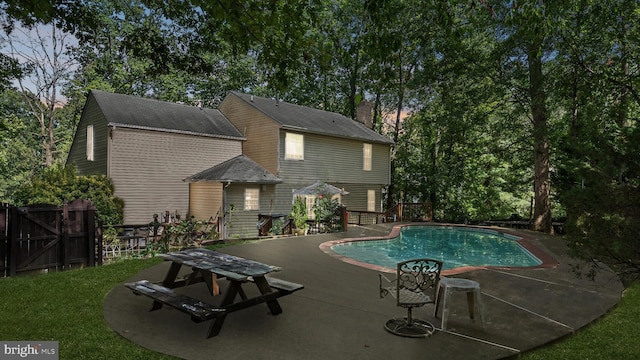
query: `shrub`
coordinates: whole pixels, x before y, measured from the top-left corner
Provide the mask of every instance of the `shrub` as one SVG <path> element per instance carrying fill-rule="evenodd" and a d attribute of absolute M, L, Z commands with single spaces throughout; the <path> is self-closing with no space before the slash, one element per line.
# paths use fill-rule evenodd
<path fill-rule="evenodd" d="M 316 222 L 323 227 L 322 231 L 337 232 L 342 231 L 342 226 L 340 220 L 340 212 L 341 206 L 337 200 L 331 199 L 331 195 L 320 194 L 317 199 L 313 209 Z"/>
<path fill-rule="evenodd" d="M 305 229 L 307 226 L 307 222 L 308 218 L 306 204 L 305 199 L 299 196 L 297 196 L 294 201 L 290 215 L 294 222 L 296 229 Z"/>
<path fill-rule="evenodd" d="M 55 165 L 43 171 L 30 182 L 23 185 L 11 196 L 15 205 L 22 206 L 37 204 L 49 204 L 61 206 L 65 201 L 70 202 L 77 199 L 89 200 L 95 205 L 97 217 L 106 225 L 122 224 L 124 203 L 121 199 L 114 196 L 114 188 L 109 178 L 103 175 L 78 176 L 76 167 Z"/>

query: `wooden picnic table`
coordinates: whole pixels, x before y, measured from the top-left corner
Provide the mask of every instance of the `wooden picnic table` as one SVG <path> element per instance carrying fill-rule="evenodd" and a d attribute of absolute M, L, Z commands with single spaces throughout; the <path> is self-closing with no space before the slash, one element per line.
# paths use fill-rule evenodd
<path fill-rule="evenodd" d="M 278 298 L 292 293 L 303 288 L 303 285 L 274 278 L 266 275 L 270 273 L 280 271 L 280 267 L 274 266 L 243 258 L 201 248 L 196 248 L 159 255 L 171 263 L 167 273 L 160 286 L 145 280 L 124 284 L 137 294 L 151 297 L 154 301 L 151 311 L 158 310 L 164 305 L 168 305 L 190 315 L 193 321 L 197 322 L 213 320 L 206 337 L 212 337 L 219 334 L 227 314 L 266 302 L 272 315 L 283 313 Z M 214 306 L 205 301 L 176 293 L 174 289 L 194 284 L 204 282 L 212 296 L 222 295 L 221 303 Z M 260 294 L 249 298 L 242 287 L 247 284 L 255 284 Z M 183 266 L 190 266 L 192 271 L 180 280 L 178 276 Z M 225 291 L 221 293 L 218 280 L 226 279 L 229 283 Z M 240 301 L 235 302 L 239 294 Z"/>

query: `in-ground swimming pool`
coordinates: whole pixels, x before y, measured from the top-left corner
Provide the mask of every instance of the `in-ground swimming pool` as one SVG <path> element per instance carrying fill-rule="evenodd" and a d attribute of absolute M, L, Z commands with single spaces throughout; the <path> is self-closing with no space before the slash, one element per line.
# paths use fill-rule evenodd
<path fill-rule="evenodd" d="M 390 239 L 340 242 L 331 246 L 331 250 L 339 255 L 361 262 L 395 270 L 396 263 L 415 258 L 431 258 L 443 261 L 443 270 L 447 270 L 464 267 L 526 267 L 542 265 L 542 261 L 535 256 L 518 242 L 519 237 L 487 229 L 466 227 L 442 226 L 404 226 L 398 236 Z"/>

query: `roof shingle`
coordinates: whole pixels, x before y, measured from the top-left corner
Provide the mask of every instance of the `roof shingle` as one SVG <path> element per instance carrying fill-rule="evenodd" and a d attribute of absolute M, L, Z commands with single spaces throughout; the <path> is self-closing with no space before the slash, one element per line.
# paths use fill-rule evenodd
<path fill-rule="evenodd" d="M 208 181 L 242 183 L 271 184 L 281 183 L 283 181 L 266 170 L 254 161 L 244 155 L 240 155 L 201 172 L 197 174 L 188 177 L 183 181 L 190 182 Z"/>
<path fill-rule="evenodd" d="M 271 118 L 278 123 L 285 129 L 318 134 L 363 140 L 376 143 L 393 144 L 392 140 L 368 128 L 363 124 L 338 113 L 331 112 L 289 103 L 283 101 L 261 97 L 253 95 L 236 92 L 231 93 Z"/>
<path fill-rule="evenodd" d="M 91 90 L 90 95 L 94 97 L 106 118 L 109 125 L 115 126 L 151 130 L 181 133 L 241 140 L 246 140 L 243 136 L 219 110 L 198 107 L 146 98 L 113 93 L 97 90 Z"/>

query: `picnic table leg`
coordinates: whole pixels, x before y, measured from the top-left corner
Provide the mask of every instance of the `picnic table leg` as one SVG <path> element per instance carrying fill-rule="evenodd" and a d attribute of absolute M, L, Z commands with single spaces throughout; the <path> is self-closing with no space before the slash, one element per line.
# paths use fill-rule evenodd
<path fill-rule="evenodd" d="M 274 291 L 273 290 L 268 283 L 267 279 L 263 276 L 258 277 L 254 277 L 254 281 L 259 289 L 261 294 L 265 295 Z M 277 299 L 267 300 L 267 304 L 270 310 L 272 315 L 277 315 L 283 312 L 283 311 Z"/>
<path fill-rule="evenodd" d="M 174 288 L 175 284 L 175 280 L 180 270 L 182 265 L 180 263 L 172 262 L 163 282 L 162 281 L 162 286 L 169 288 Z M 154 300 L 151 311 L 157 310 L 162 308 L 163 304 L 161 302 Z"/>
<path fill-rule="evenodd" d="M 236 281 L 231 281 L 229 286 L 223 299 L 220 305 L 221 308 L 233 304 L 235 298 L 238 293 L 245 294 L 241 287 L 241 283 Z M 213 337 L 218 335 L 222 327 L 226 317 L 227 313 L 226 312 L 222 314 L 215 317 L 210 325 L 208 334 L 207 338 Z"/>

